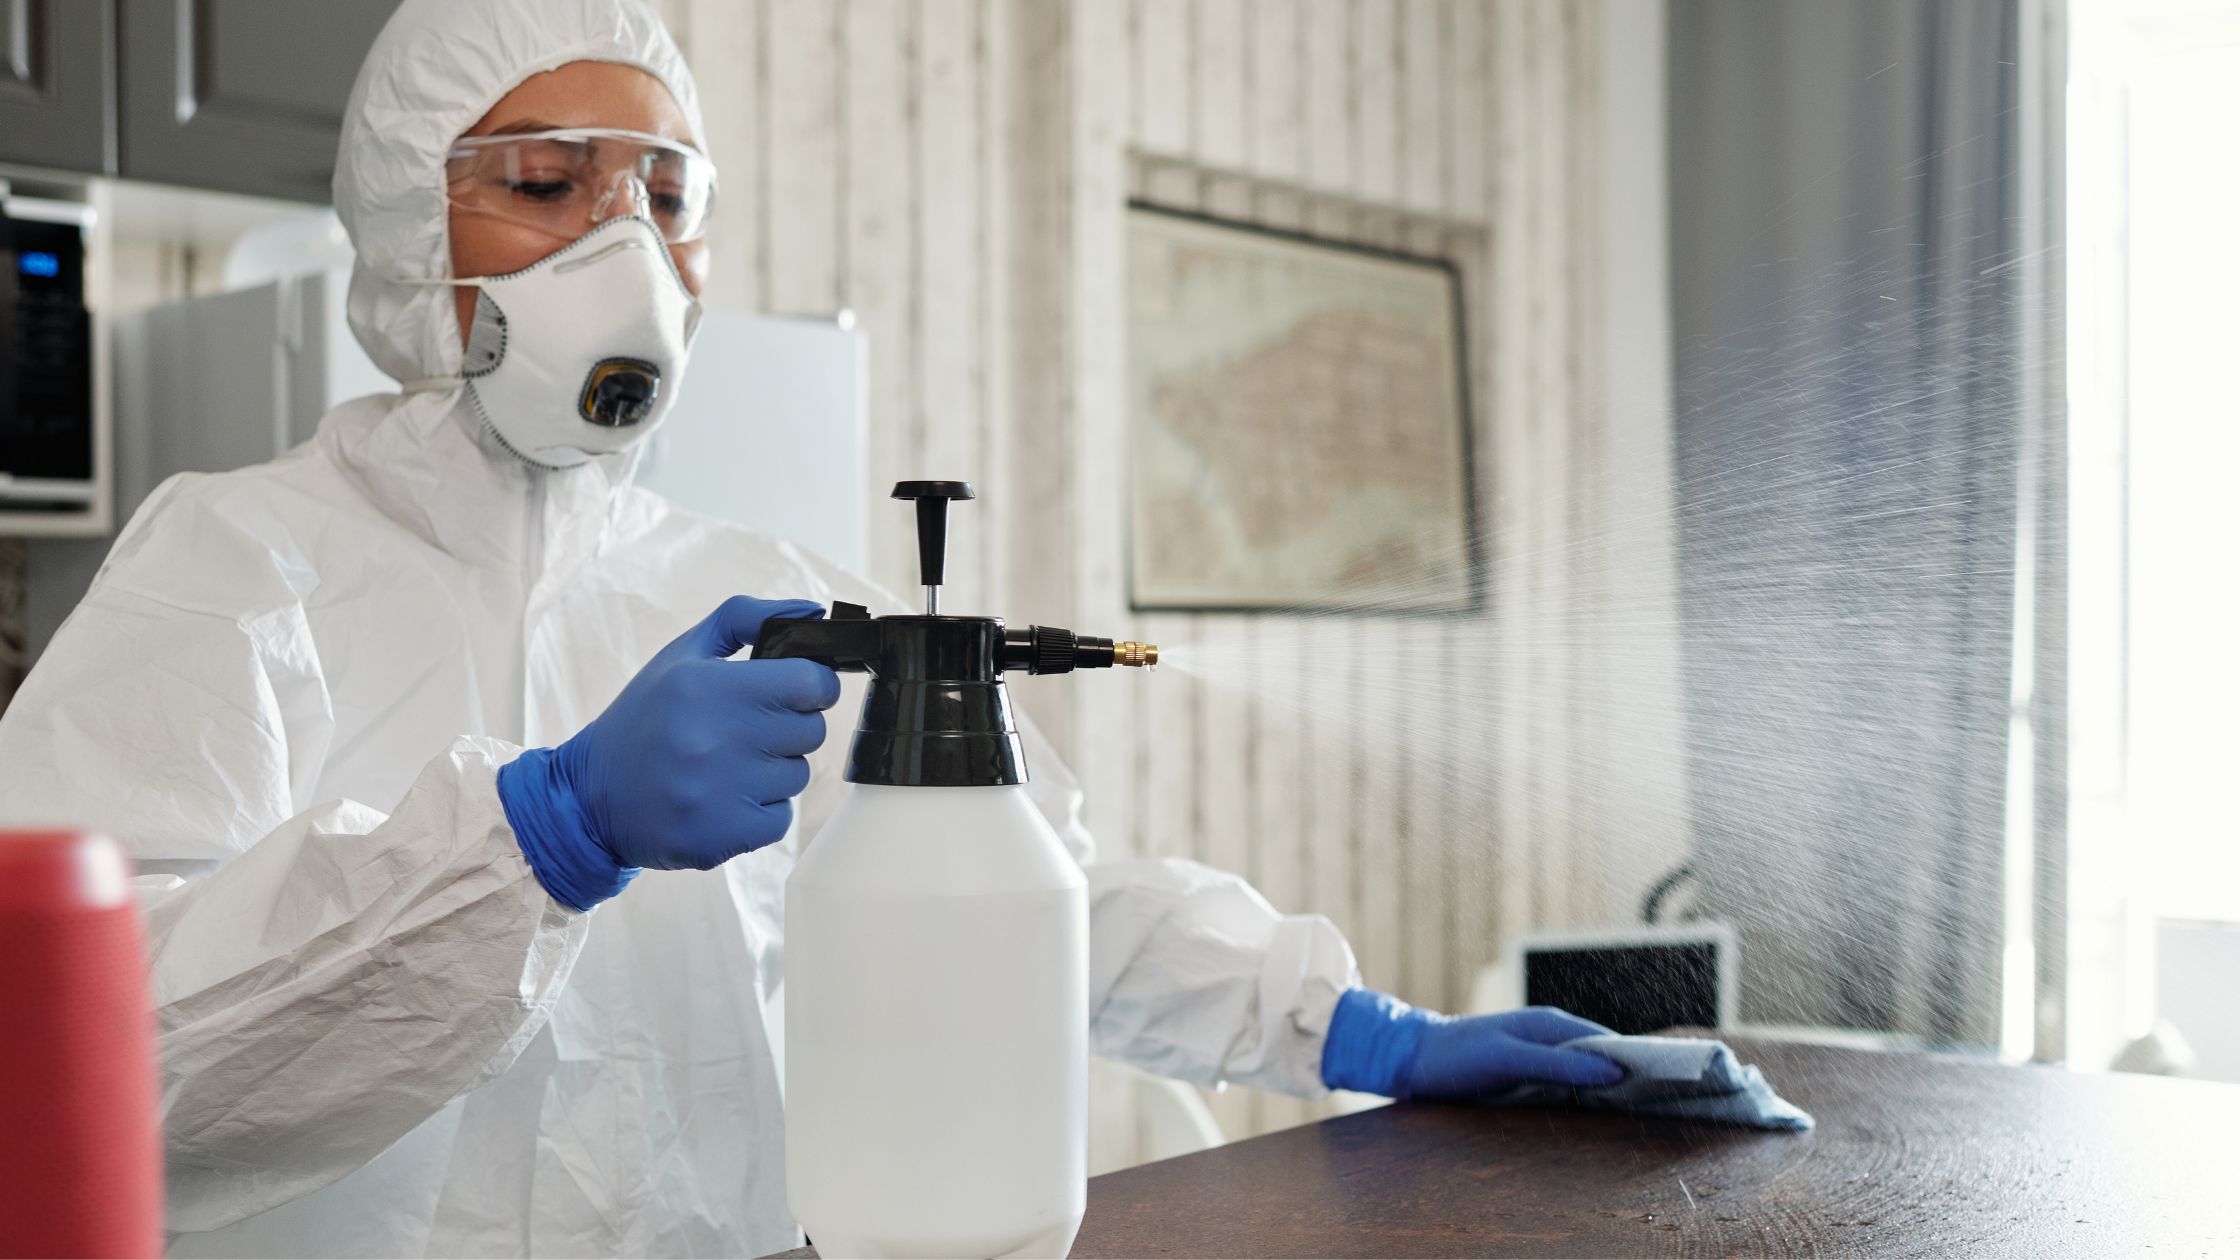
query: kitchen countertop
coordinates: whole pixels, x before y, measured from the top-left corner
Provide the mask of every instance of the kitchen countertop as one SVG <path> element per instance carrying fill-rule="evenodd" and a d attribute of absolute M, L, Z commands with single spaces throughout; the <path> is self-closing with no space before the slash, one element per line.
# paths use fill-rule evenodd
<path fill-rule="evenodd" d="M 2240 1086 L 1734 1039 L 1735 1050 L 1820 1122 L 1811 1134 L 1769 1133 L 1683 1121 L 1550 1109 L 1490 1109 L 1412 1104 L 1380 1108 L 1093 1178 L 1075 1256 L 1842 1255 L 2240 1255 Z"/>

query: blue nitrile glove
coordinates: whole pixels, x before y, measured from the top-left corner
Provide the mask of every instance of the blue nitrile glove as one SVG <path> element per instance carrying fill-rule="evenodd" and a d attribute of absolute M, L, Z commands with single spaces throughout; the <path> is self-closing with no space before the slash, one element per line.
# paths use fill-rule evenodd
<path fill-rule="evenodd" d="M 558 901 L 583 911 L 620 892 L 641 867 L 704 870 L 783 838 L 792 820 L 791 800 L 811 778 L 805 755 L 822 744 L 826 729 L 822 711 L 836 703 L 841 689 L 833 669 L 802 659 L 732 661 L 726 658 L 754 642 L 770 617 L 821 617 L 821 605 L 801 600 L 767 601 L 733 597 L 654 656 L 595 720 L 558 748 L 529 750 L 497 772 L 497 789 L 508 821 L 539 883 Z"/>
<path fill-rule="evenodd" d="M 1552 1007 L 1532 1007 L 1498 1014 L 1458 1017 L 1416 1008 L 1387 995 L 1356 988 L 1343 994 L 1332 1016 L 1321 1061 L 1325 1085 L 1397 1098 L 1470 1099 L 1536 1081 L 1579 1087 L 1608 1086 L 1624 1078 L 1624 1069 L 1598 1054 L 1559 1048 L 1558 1043 L 1611 1030 Z"/>

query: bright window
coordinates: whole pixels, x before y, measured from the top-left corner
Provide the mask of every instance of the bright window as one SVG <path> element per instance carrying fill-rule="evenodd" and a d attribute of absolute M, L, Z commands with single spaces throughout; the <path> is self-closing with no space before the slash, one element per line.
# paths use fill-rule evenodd
<path fill-rule="evenodd" d="M 2152 930 L 2158 918 L 2240 920 L 2240 424 L 2240 80 L 2240 1 L 2073 0 L 2068 185 L 2071 490 L 2071 1057 L 2090 1066 L 2153 1019 Z"/>

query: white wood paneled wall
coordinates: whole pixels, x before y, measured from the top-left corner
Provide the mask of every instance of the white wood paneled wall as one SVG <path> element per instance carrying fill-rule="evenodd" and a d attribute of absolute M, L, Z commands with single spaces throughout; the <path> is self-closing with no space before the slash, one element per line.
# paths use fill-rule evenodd
<path fill-rule="evenodd" d="M 1454 257 L 1465 269 L 1480 506 L 1493 568 L 1490 616 L 1501 635 L 1550 637 L 1497 682 L 1452 687 L 1424 712 L 1376 719 L 1379 730 L 1315 729 L 1170 672 L 1022 684 L 1021 699 L 1065 750 L 1088 788 L 1088 818 L 1107 855 L 1176 854 L 1247 873 L 1281 909 L 1325 913 L 1349 932 L 1370 985 L 1451 1008 L 1508 931 L 1574 923 L 1601 910 L 1592 785 L 1570 772 L 1603 715 L 1548 628 L 1595 597 L 1561 561 L 1593 516 L 1598 464 L 1596 3 L 1533 0 L 662 0 L 660 6 L 697 68 L 722 184 L 713 303 L 792 312 L 853 308 L 871 340 L 872 491 L 906 475 L 971 478 L 984 498 L 958 513 L 949 606 L 1157 640 L 1236 633 L 1275 656 L 1343 649 L 1432 653 L 1486 628 L 1423 619 L 1135 616 L 1124 606 L 1124 204 L 1131 191 L 1240 218 Z M 1499 804 L 1431 778 L 1366 772 L 1366 750 L 1429 748 L 1466 716 L 1475 730 L 1498 711 Z M 1305 1119 L 1304 1103 L 1230 1089 L 1214 1105 L 1232 1136 Z M 915 581 L 907 520 L 900 509 L 874 520 L 871 576 L 898 590 Z M 1128 1123 L 1100 1096 L 1099 1163 L 1124 1159 Z M 1364 681 L 1343 671 L 1299 681 L 1343 705 Z"/>

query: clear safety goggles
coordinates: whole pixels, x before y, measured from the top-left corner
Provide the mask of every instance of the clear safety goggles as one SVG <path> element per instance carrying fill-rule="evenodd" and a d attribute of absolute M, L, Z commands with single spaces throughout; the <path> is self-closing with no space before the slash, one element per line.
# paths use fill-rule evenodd
<path fill-rule="evenodd" d="M 570 240 L 601 222 L 622 215 L 639 214 L 652 221 L 669 244 L 698 240 L 706 231 L 716 188 L 715 166 L 704 154 L 680 142 L 632 130 L 578 128 L 503 135 L 468 137 L 455 141 L 446 161 L 447 199 L 454 208 L 516 222 Z"/>

